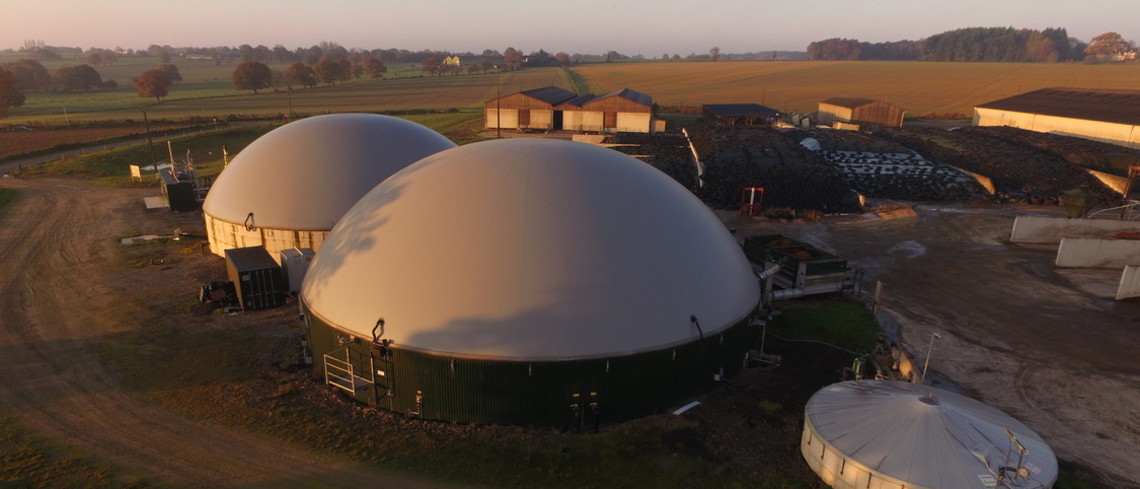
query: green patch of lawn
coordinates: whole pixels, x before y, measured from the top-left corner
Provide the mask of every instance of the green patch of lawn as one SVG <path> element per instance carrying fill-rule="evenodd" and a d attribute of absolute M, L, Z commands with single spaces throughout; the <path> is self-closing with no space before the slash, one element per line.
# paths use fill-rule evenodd
<path fill-rule="evenodd" d="M 878 343 L 881 330 L 870 311 L 863 303 L 855 302 L 830 303 L 817 307 L 798 307 L 786 309 L 767 324 L 767 333 L 782 340 L 792 342 L 809 342 L 822 343 L 860 354 L 870 353 Z"/>
<path fill-rule="evenodd" d="M 24 168 L 20 173 L 21 176 L 63 176 L 87 178 L 110 186 L 154 186 L 152 160 L 160 165 L 169 163 L 169 155 L 172 150 L 176 161 L 182 164 L 188 149 L 200 176 L 211 176 L 220 173 L 224 165 L 222 154 L 223 145 L 228 149 L 231 160 L 240 150 L 275 126 L 269 125 L 245 126 L 218 132 L 205 132 L 170 138 L 171 148 L 167 148 L 166 140 L 153 140 L 153 149 L 145 143 L 104 151 L 97 151 Z M 142 183 L 131 183 L 129 165 L 138 165 L 142 167 L 144 178 Z"/>
<path fill-rule="evenodd" d="M 0 188 L 0 218 L 2 218 L 6 211 L 7 207 L 13 204 L 19 196 L 19 193 L 16 189 Z"/>
<path fill-rule="evenodd" d="M 152 153 L 158 165 L 168 164 L 171 151 L 179 164 L 183 163 L 188 150 L 200 177 L 211 177 L 221 173 L 225 165 L 222 153 L 223 146 L 227 148 L 230 162 L 243 149 L 259 137 L 280 125 L 278 122 L 232 128 L 219 131 L 191 130 L 184 135 L 171 137 L 169 150 L 166 139 L 154 139 L 152 148 L 143 143 L 109 150 L 97 151 L 24 168 L 18 173 L 22 176 L 62 176 L 86 178 L 111 186 L 154 186 L 152 166 Z M 455 111 L 425 111 L 399 116 L 430 128 L 459 143 L 476 141 L 483 122 L 481 111 Z M 143 183 L 131 182 L 129 165 L 139 165 L 143 172 Z"/>

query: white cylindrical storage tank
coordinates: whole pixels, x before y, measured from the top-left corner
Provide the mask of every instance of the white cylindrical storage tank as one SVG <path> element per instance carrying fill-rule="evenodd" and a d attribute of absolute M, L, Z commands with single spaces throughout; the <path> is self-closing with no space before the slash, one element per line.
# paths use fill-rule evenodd
<path fill-rule="evenodd" d="M 1050 489 L 1056 481 L 1058 468 L 1054 452 L 1033 430 L 998 409 L 959 394 L 928 386 L 901 382 L 873 381 L 841 382 L 825 387 L 812 396 L 806 407 L 801 452 L 807 462 L 823 481 L 837 489 L 861 489 L 869 487 L 891 489 L 991 489 L 998 486 L 1016 489 Z"/>
<path fill-rule="evenodd" d="M 432 155 L 392 176 L 363 198 L 337 225 L 309 269 L 301 295 L 314 356 L 330 355 L 330 366 L 353 364 L 352 370 L 381 372 L 365 381 L 380 386 L 353 393 L 359 400 L 385 408 L 448 421 L 559 426 L 563 424 L 619 420 L 660 411 L 681 398 L 709 387 L 718 374 L 739 371 L 750 337 L 750 321 L 759 300 L 759 286 L 742 251 L 723 224 L 697 198 L 666 175 L 632 157 L 593 145 L 544 139 L 512 139 L 476 143 Z"/>
<path fill-rule="evenodd" d="M 239 153 L 212 185 L 203 206 L 211 252 L 222 256 L 225 249 L 262 246 L 275 258 L 282 249 L 301 248 L 319 249 L 330 230 L 357 200 L 386 178 L 423 157 L 456 146 L 450 140 L 426 127 L 400 118 L 371 114 L 334 114 L 307 118 L 281 126 L 260 137 Z"/>

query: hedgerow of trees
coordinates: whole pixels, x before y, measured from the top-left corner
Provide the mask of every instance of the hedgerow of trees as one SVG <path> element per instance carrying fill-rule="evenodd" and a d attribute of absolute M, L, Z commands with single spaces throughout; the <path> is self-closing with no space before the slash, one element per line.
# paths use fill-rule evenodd
<path fill-rule="evenodd" d="M 25 92 L 32 91 L 45 91 L 50 89 L 52 80 L 50 74 L 46 68 L 37 61 L 30 59 L 19 59 L 21 60 L 0 65 L 0 67 L 10 72 L 20 89 Z"/>
<path fill-rule="evenodd" d="M 22 106 L 25 100 L 25 96 L 21 90 L 15 76 L 11 72 L 0 66 L 0 118 L 8 116 L 8 108 Z"/>
<path fill-rule="evenodd" d="M 101 76 L 95 69 L 88 65 L 82 65 L 61 67 L 55 71 L 52 77 L 52 88 L 56 90 L 67 91 L 83 91 L 85 92 L 98 89 L 108 89 L 113 87 L 105 84 L 101 78 Z"/>
<path fill-rule="evenodd" d="M 810 60 L 916 60 L 941 61 L 1042 62 L 1079 61 L 1084 58 L 1085 44 L 1074 38 L 1069 37 L 1065 28 L 1047 28 L 1041 31 L 1004 27 L 980 28 L 959 29 L 937 34 L 918 41 L 907 40 L 878 43 L 861 42 L 855 39 L 834 38 L 811 43 L 806 49 Z"/>

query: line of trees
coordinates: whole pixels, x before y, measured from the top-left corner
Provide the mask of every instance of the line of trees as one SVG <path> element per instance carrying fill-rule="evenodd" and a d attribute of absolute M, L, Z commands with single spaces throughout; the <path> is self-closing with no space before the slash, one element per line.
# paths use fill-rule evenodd
<path fill-rule="evenodd" d="M 231 76 L 232 87 L 239 90 L 253 90 L 255 94 L 260 90 L 270 88 L 277 90 L 283 88 L 291 91 L 294 87 L 309 88 L 316 87 L 320 82 L 329 85 L 348 82 L 352 79 L 367 76 L 374 79 L 382 78 L 387 72 L 387 67 L 381 60 L 374 58 L 366 58 L 358 62 L 354 62 L 347 59 L 339 59 L 334 56 L 324 56 L 311 65 L 298 61 L 292 63 L 283 71 L 272 70 L 267 64 L 255 60 L 242 62 L 236 66 Z"/>
<path fill-rule="evenodd" d="M 14 85 L 22 92 L 49 91 L 78 91 L 109 90 L 117 88 L 117 83 L 113 80 L 103 81 L 101 76 L 92 66 L 85 64 L 60 67 L 50 74 L 46 68 L 36 60 L 28 59 L 21 59 L 0 66 L 13 80 Z"/>
<path fill-rule="evenodd" d="M 1136 47 L 1115 33 L 1106 33 L 1096 37 L 1088 44 L 1069 36 L 1065 28 L 1047 28 L 1041 31 L 1008 27 L 976 27 L 952 30 L 915 41 L 908 40 L 878 43 L 861 42 L 856 39 L 833 38 L 810 43 L 807 49 L 809 60 L 895 60 L 1021 62 L 1049 62 L 1082 61 L 1090 54 L 1099 58 L 1118 57 Z"/>

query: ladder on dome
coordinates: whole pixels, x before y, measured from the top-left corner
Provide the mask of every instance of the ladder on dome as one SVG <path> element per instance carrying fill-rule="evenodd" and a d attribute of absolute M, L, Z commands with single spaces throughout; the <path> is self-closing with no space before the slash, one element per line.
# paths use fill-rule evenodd
<path fill-rule="evenodd" d="M 350 349 L 346 347 L 343 350 L 323 355 L 324 360 L 325 380 L 327 384 L 346 391 L 355 397 L 358 392 L 375 386 L 374 374 L 375 370 L 372 357 L 368 356 L 368 369 L 360 368 L 364 365 L 356 366 L 352 360 Z M 344 359 L 338 358 L 337 354 L 343 354 Z"/>

